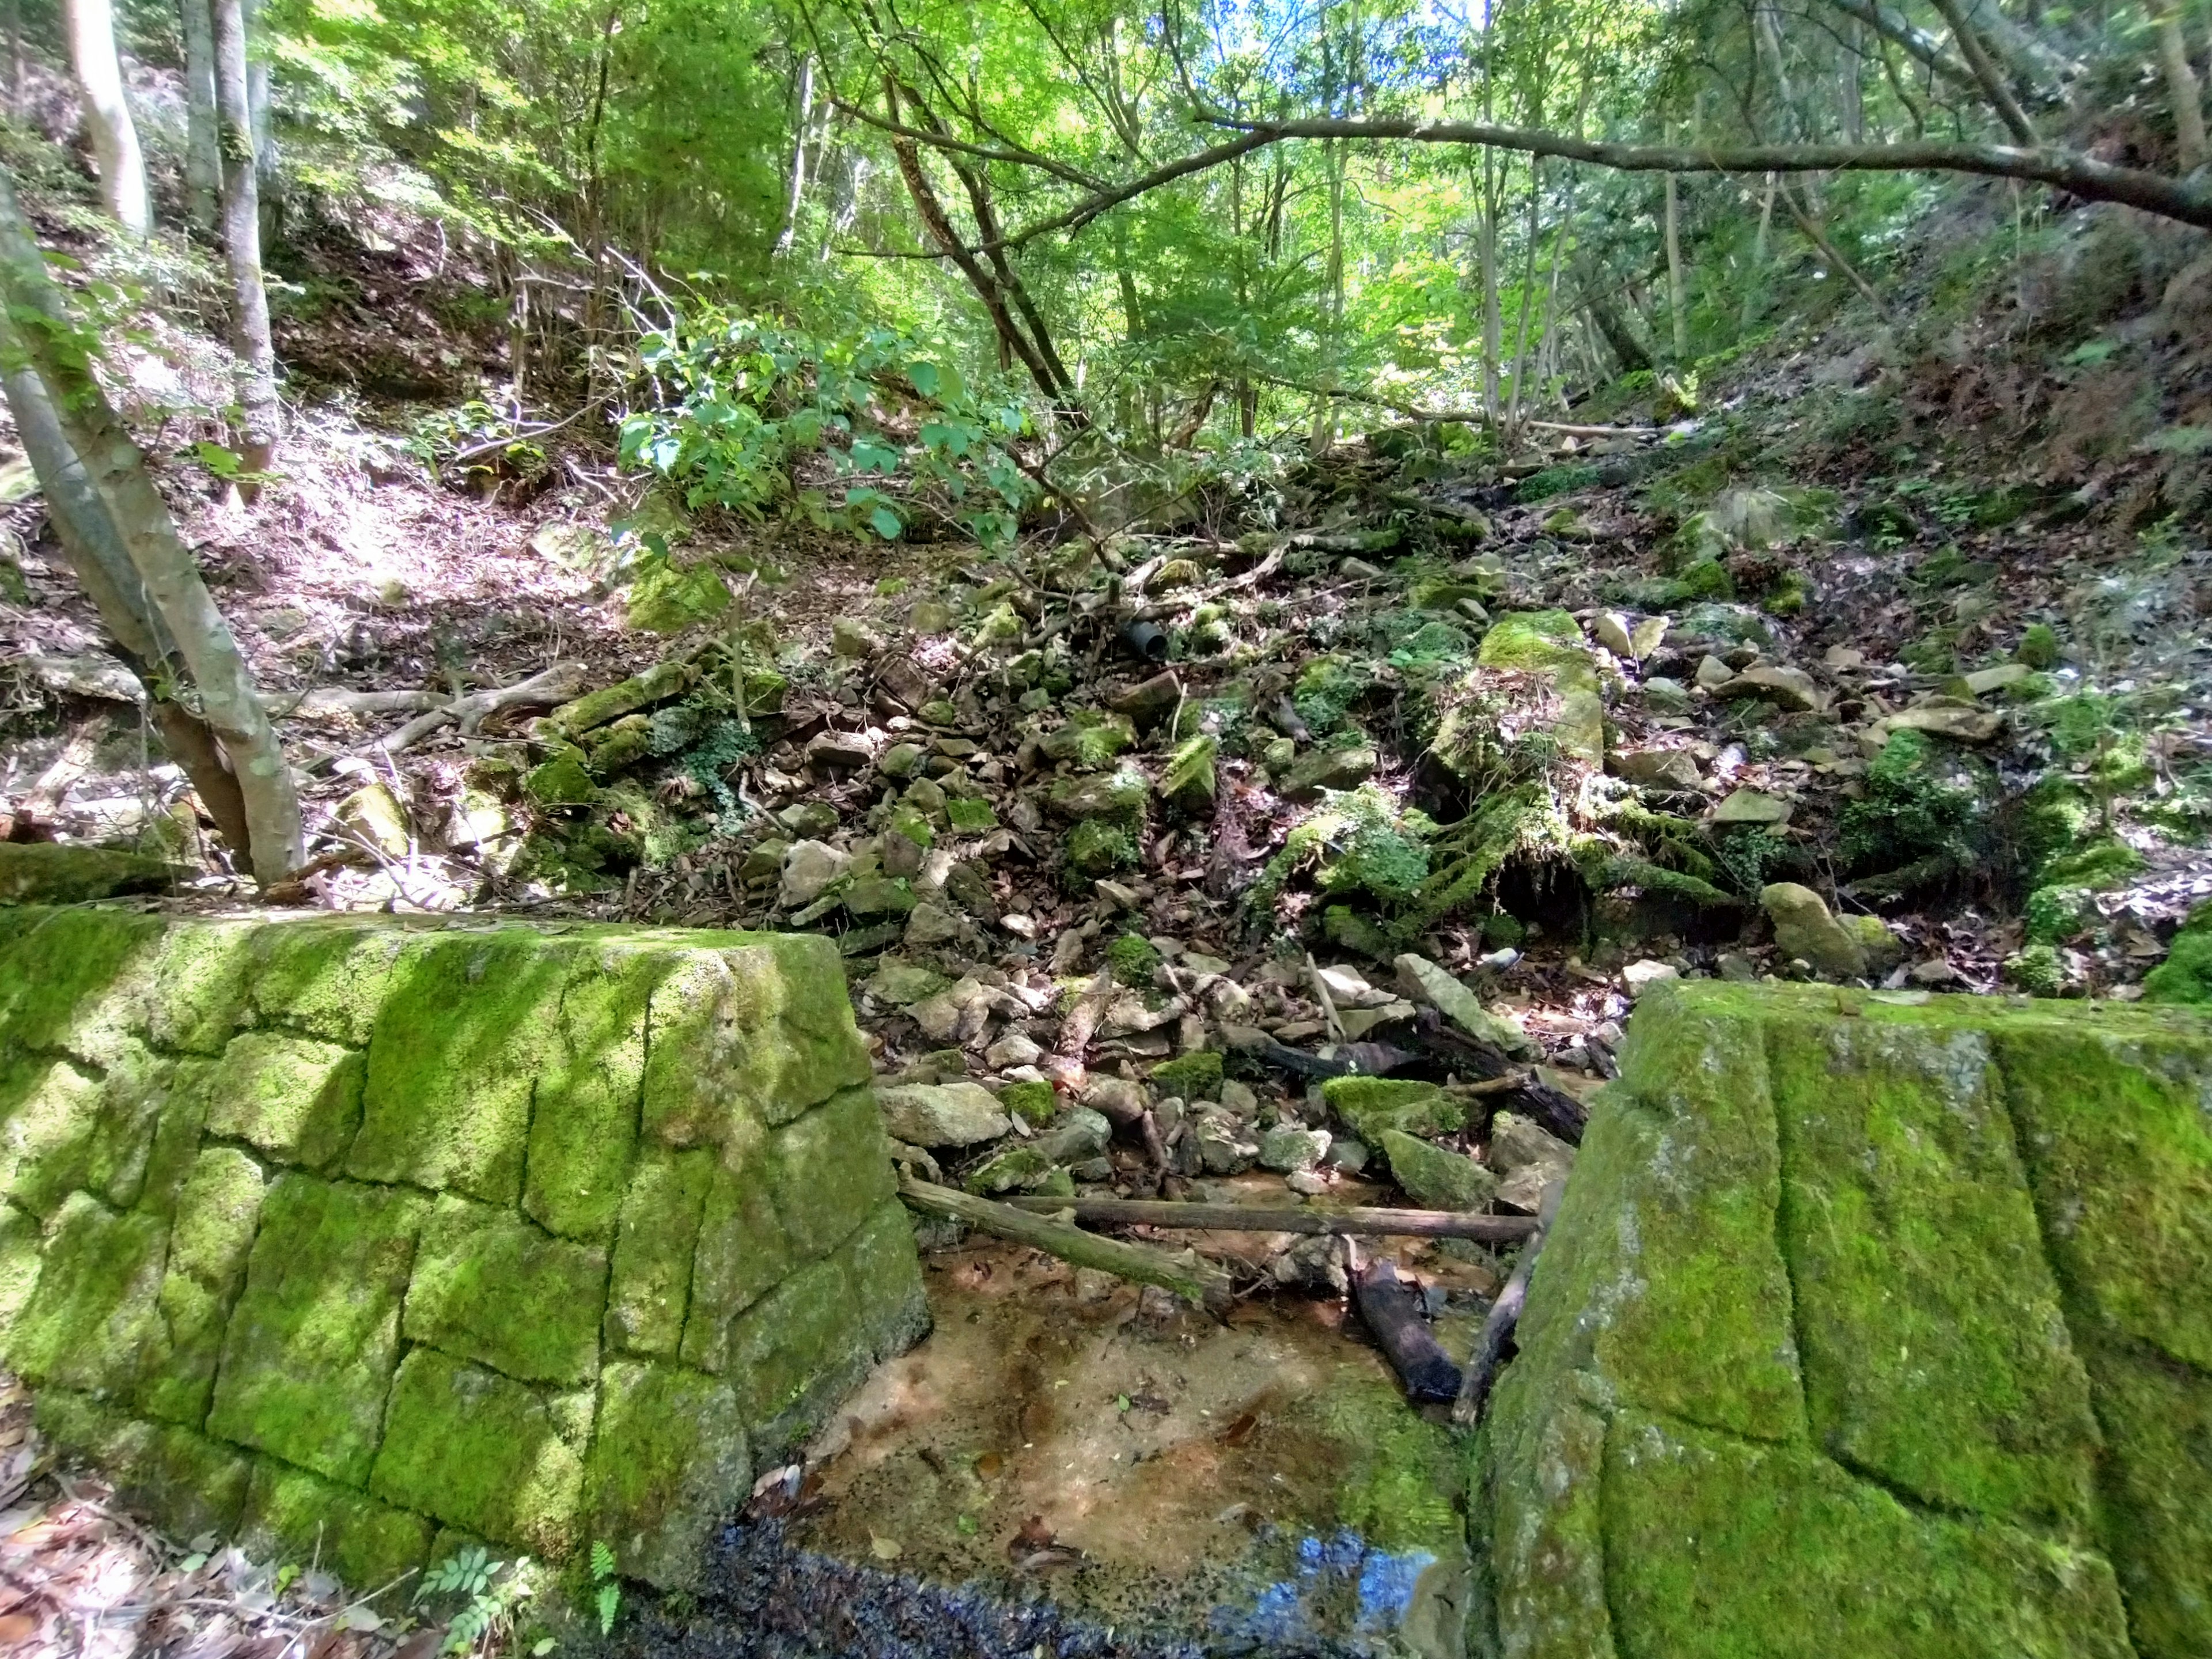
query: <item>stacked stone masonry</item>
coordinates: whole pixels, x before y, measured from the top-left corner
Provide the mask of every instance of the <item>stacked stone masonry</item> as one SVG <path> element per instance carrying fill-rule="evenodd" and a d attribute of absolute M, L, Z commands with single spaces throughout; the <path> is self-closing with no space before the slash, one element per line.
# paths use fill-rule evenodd
<path fill-rule="evenodd" d="M 710 1529 L 744 1498 L 756 1462 L 800 1437 L 877 1358 L 909 1345 L 927 1325 L 917 1262 L 833 944 L 822 939 L 606 928 L 424 926 L 343 919 L 199 921 L 88 907 L 0 910 L 0 1354 L 34 1387 L 43 1432 L 104 1468 L 177 1534 L 236 1537 L 254 1551 L 319 1557 L 355 1585 L 379 1586 L 469 1538 L 557 1560 L 604 1539 L 627 1574 L 666 1586 L 694 1582 Z"/>
<path fill-rule="evenodd" d="M 1620 1079 L 1601 1097 L 1477 1451 L 1491 1607 L 1485 1625 L 1510 1659 L 2202 1659 L 2212 1651 L 2212 1022 L 2183 1011 L 1703 983 L 1655 987 L 1632 1020 Z"/>

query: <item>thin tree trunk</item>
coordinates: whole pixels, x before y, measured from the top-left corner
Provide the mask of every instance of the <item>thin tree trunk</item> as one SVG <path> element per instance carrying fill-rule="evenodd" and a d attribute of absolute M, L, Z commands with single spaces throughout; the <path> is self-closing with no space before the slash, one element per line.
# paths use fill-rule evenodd
<path fill-rule="evenodd" d="M 2023 148 L 2034 148 L 2039 142 L 2035 131 L 1990 55 L 1982 37 L 1967 18 L 1957 0 L 1930 0 L 1950 29 L 1961 54 L 1988 100 L 2015 143 Z"/>
<path fill-rule="evenodd" d="M 216 98 L 213 25 L 209 0 L 180 0 L 187 119 L 185 170 L 188 223 L 193 232 L 212 241 L 219 229 L 222 170 Z"/>
<path fill-rule="evenodd" d="M 1522 385 L 1528 343 L 1537 260 L 1537 246 L 1541 185 L 1540 162 L 1532 159 L 1524 266 L 1520 290 L 1516 345 L 1510 368 L 1510 389 L 1506 425 L 1510 442 L 1517 442 L 1520 420 L 1523 406 Z"/>
<path fill-rule="evenodd" d="M 1686 289 L 1679 232 L 1680 214 L 1677 175 L 1668 172 L 1664 179 L 1664 234 L 1674 352 L 1677 362 L 1686 362 L 1689 355 Z"/>
<path fill-rule="evenodd" d="M 1773 209 L 1778 186 L 1778 175 L 1769 172 L 1765 176 L 1765 189 L 1751 262 L 1751 268 L 1740 316 L 1739 333 L 1747 333 L 1754 322 L 1761 295 Z"/>
<path fill-rule="evenodd" d="M 265 473 L 272 462 L 280 422 L 269 310 L 261 262 L 258 187 L 250 105 L 244 0 L 213 0 L 216 87 L 223 187 L 222 222 L 231 289 L 231 344 L 237 360 L 236 388 L 241 412 L 240 438 L 244 471 Z M 250 485 L 240 490 L 250 500 L 253 491 Z"/>
<path fill-rule="evenodd" d="M 1487 420 L 1494 423 L 1497 419 L 1502 346 L 1502 326 L 1497 275 L 1498 249 L 1497 222 L 1500 204 L 1495 153 L 1486 148 L 1483 153 L 1479 252 L 1482 292 L 1482 373 L 1483 405 Z"/>
<path fill-rule="evenodd" d="M 1784 186 L 1780 193 L 1784 205 L 1803 232 L 1828 261 L 1835 266 L 1878 313 L 1887 318 L 1887 313 L 1879 294 L 1828 237 L 1815 217 L 1796 201 L 1791 192 Z"/>
<path fill-rule="evenodd" d="M 118 55 L 111 0 L 65 0 L 64 9 L 74 70 L 84 100 L 86 119 L 100 173 L 102 202 L 110 214 L 131 233 L 143 237 L 151 230 L 151 218 L 143 154 L 125 93 Z"/>
<path fill-rule="evenodd" d="M 271 67 L 265 58 L 249 58 L 246 73 L 247 106 L 253 146 L 260 207 L 266 208 L 276 196 L 278 184 L 276 171 L 277 153 L 271 132 Z M 250 44 L 259 37 L 263 0 L 243 0 L 244 39 Z"/>
<path fill-rule="evenodd" d="M 814 88 L 812 56 L 804 54 L 799 62 L 794 135 L 783 221 L 773 252 L 779 257 L 788 254 L 793 246 L 805 183 L 807 133 L 812 113 Z"/>
<path fill-rule="evenodd" d="M 2192 173 L 2208 160 L 2208 139 L 2199 85 L 2191 61 L 2179 9 L 2173 0 L 2147 0 L 2156 25 L 2160 53 L 2175 125 L 2179 171 L 2184 173 Z"/>
<path fill-rule="evenodd" d="M 58 426 L 105 510 L 151 605 L 173 638 L 200 699 L 204 720 L 219 738 L 241 793 L 251 863 L 257 881 L 266 887 L 301 866 L 303 850 L 301 811 L 293 778 L 248 670 L 135 445 L 91 371 L 78 323 L 70 313 L 15 201 L 11 181 L 0 171 L 0 299 L 14 319 L 36 319 L 36 326 L 16 330 L 26 359 L 43 386 Z"/>

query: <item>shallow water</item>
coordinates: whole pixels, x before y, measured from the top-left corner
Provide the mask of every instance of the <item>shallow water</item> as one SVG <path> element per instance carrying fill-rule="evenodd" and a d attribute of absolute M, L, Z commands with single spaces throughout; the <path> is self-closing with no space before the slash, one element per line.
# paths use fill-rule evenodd
<path fill-rule="evenodd" d="M 1225 1324 L 1029 1251 L 981 1240 L 925 1258 L 935 1331 L 848 1400 L 811 1450 L 806 1504 L 799 1515 L 726 1529 L 703 1595 L 680 1623 L 660 1608 L 641 1632 L 650 1650 L 702 1655 L 924 1656 L 1307 1655 L 1358 1659 L 1457 1651 L 1467 1577 L 1456 1451 L 1445 1431 L 1406 1408 L 1387 1366 L 1333 1304 L 1285 1295 L 1243 1304 Z M 1492 1281 L 1480 1267 L 1434 1259 L 1417 1268 L 1471 1296 Z M 1472 1323 L 1448 1316 L 1443 1340 L 1463 1352 Z"/>

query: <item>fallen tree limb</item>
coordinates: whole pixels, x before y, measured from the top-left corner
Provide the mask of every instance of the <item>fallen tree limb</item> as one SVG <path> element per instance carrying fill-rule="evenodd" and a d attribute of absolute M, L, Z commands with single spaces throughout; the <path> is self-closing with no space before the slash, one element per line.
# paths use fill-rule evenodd
<path fill-rule="evenodd" d="M 1349 1243 L 1352 1297 L 1361 1319 L 1400 1378 L 1409 1401 L 1417 1404 L 1452 1402 L 1461 1394 L 1462 1371 L 1445 1353 L 1420 1314 L 1417 1291 L 1397 1276 L 1395 1264 L 1385 1259 L 1362 1265 Z"/>
<path fill-rule="evenodd" d="M 389 754 L 399 753 L 448 724 L 457 724 L 464 733 L 473 732 L 487 716 L 500 710 L 519 705 L 557 703 L 577 694 L 586 676 L 585 665 L 578 662 L 557 663 L 512 686 L 475 693 L 424 712 L 374 745 Z"/>
<path fill-rule="evenodd" d="M 1061 1221 L 907 1176 L 901 1179 L 900 1194 L 913 1208 L 963 1221 L 981 1231 L 1046 1252 L 1075 1266 L 1103 1271 L 1132 1281 L 1158 1286 L 1219 1313 L 1233 1300 L 1233 1283 L 1224 1271 L 1206 1261 L 1181 1261 L 1164 1251 L 1139 1244 L 1102 1237 Z"/>
<path fill-rule="evenodd" d="M 1208 1231 L 1289 1232 L 1309 1235 L 1386 1237 L 1458 1237 L 1491 1243 L 1516 1243 L 1534 1232 L 1538 1222 L 1532 1217 L 1370 1207 L 1334 1208 L 1310 1205 L 1278 1206 L 1146 1200 L 1024 1196 L 1002 1200 L 1010 1206 L 1034 1212 L 1073 1212 L 1076 1221 L 1103 1225 L 1140 1225 Z"/>
<path fill-rule="evenodd" d="M 1506 1360 L 1505 1349 L 1514 1334 L 1547 1231 L 1553 1220 L 1566 1185 L 1564 1178 L 1548 1183 L 1544 1189 L 1535 1230 L 1531 1234 L 1513 1271 L 1491 1310 L 1464 1372 L 1452 1414 L 1455 1424 L 1465 1428 L 1480 1424 L 1498 1372 Z"/>
<path fill-rule="evenodd" d="M 444 708 L 452 699 L 442 694 L 421 690 L 358 691 L 333 688 L 318 688 L 304 691 L 290 700 L 272 696 L 272 715 L 276 718 L 331 718 L 374 714 L 421 713 Z"/>

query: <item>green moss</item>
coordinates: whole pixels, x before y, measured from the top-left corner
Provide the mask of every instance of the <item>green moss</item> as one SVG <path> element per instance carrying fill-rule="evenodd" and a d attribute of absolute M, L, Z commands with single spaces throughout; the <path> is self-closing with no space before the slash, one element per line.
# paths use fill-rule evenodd
<path fill-rule="evenodd" d="M 548 1400 L 518 1382 L 426 1348 L 410 1351 L 392 1382 L 385 1439 L 368 1483 L 374 1497 L 548 1559 L 561 1560 L 581 1542 L 577 1522 L 584 1474 L 581 1456 L 561 1431 L 560 1417 Z"/>
<path fill-rule="evenodd" d="M 1322 1086 L 1328 1105 L 1354 1135 L 1370 1146 L 1377 1144 L 1383 1130 L 1392 1128 L 1419 1138 L 1461 1132 L 1466 1126 L 1465 1107 L 1438 1085 L 1423 1082 L 1346 1075 L 1326 1080 Z"/>
<path fill-rule="evenodd" d="M 1175 750 L 1158 786 L 1162 798 L 1180 812 L 1198 817 L 1212 811 L 1217 794 L 1218 738 L 1203 732 L 1185 738 Z"/>
<path fill-rule="evenodd" d="M 0 958 L 0 1034 L 26 1051 L 64 1051 L 96 1062 L 104 1060 L 131 1010 L 105 994 L 162 931 L 161 919 L 127 911 L 92 908 L 79 910 L 28 912 Z"/>
<path fill-rule="evenodd" d="M 1592 765 L 1601 765 L 1604 753 L 1603 702 L 1595 663 L 1571 616 L 1556 611 L 1513 613 L 1501 617 L 1484 636 L 1477 660 L 1482 668 L 1547 675 L 1558 706 L 1548 725 L 1548 734 L 1559 750 Z"/>
<path fill-rule="evenodd" d="M 2054 999 L 2063 994 L 2066 986 L 2066 969 L 2057 950 L 2051 943 L 2033 943 L 2005 958 L 2002 969 L 2006 981 L 2027 994 Z"/>
<path fill-rule="evenodd" d="M 2057 666 L 2060 659 L 2061 647 L 2057 635 L 2050 625 L 2039 623 L 2032 624 L 2025 629 L 2014 653 L 2015 659 L 2038 672 L 2046 672 Z"/>
<path fill-rule="evenodd" d="M 210 1056 L 219 1054 L 243 1018 L 247 1003 L 253 941 L 269 929 L 249 923 L 200 921 L 190 926 L 173 926 L 134 964 L 149 1040 L 159 1048 Z"/>
<path fill-rule="evenodd" d="M 7 1352 L 13 1322 L 29 1297 L 38 1278 L 40 1262 L 41 1231 L 35 1218 L 14 1206 L 0 1202 L 0 1354 Z"/>
<path fill-rule="evenodd" d="M 771 1198 L 784 1235 L 799 1260 L 825 1255 L 845 1242 L 878 1205 L 896 1191 L 888 1145 L 872 1089 L 854 1087 L 775 1133 L 768 1151 L 767 1170 Z"/>
<path fill-rule="evenodd" d="M 332 920 L 295 922 L 257 929 L 249 947 L 249 1002 L 256 1020 L 356 1049 L 368 1046 L 379 1010 L 410 957 L 410 933 L 392 927 Z"/>
<path fill-rule="evenodd" d="M 165 1273 L 158 1297 L 159 1328 L 149 1345 L 137 1405 L 150 1418 L 196 1426 L 207 1416 L 227 1322 L 245 1278 L 264 1194 L 264 1172 L 253 1160 L 234 1148 L 212 1147 L 199 1152 L 177 1202 Z"/>
<path fill-rule="evenodd" d="M 1105 820 L 1093 818 L 1079 823 L 1067 838 L 1064 848 L 1065 870 L 1073 878 L 1088 880 L 1107 876 L 1118 870 L 1133 867 L 1139 862 L 1137 847 L 1127 830 Z"/>
<path fill-rule="evenodd" d="M 676 635 L 723 613 L 733 601 L 717 567 L 710 562 L 685 567 L 664 560 L 649 568 L 631 584 L 627 599 L 626 623 L 629 629 L 659 635 Z"/>
<path fill-rule="evenodd" d="M 1984 763 L 1966 757 L 1917 731 L 1905 730 L 1892 733 L 1869 769 L 1864 797 L 1848 805 L 1840 817 L 1838 845 L 1848 869 L 1862 875 L 1911 868 L 1934 878 L 1943 878 L 1970 867 L 1989 850 L 1996 789 L 1995 779 Z"/>
<path fill-rule="evenodd" d="M 254 1464 L 239 1531 L 240 1547 L 257 1559 L 315 1560 L 359 1594 L 379 1589 L 422 1566 L 428 1559 L 434 1527 L 429 1521 L 271 1460 L 259 1458 Z"/>
<path fill-rule="evenodd" d="M 366 1479 L 383 1424 L 386 1390 L 398 1356 L 400 1312 L 428 1202 L 413 1194 L 289 1174 L 279 1177 L 267 1191 L 241 1296 L 228 1326 L 208 1429 L 211 1434 L 275 1455 L 343 1484 L 358 1486 Z"/>
<path fill-rule="evenodd" d="M 839 1252 L 857 1299 L 853 1340 L 869 1358 L 879 1360 L 905 1349 L 928 1332 L 930 1320 L 910 1214 L 902 1202 L 893 1198 L 884 1202 Z"/>
<path fill-rule="evenodd" d="M 956 797 L 947 801 L 945 810 L 948 824 L 954 833 L 963 835 L 985 834 L 1000 827 L 996 813 L 988 800 Z"/>
<path fill-rule="evenodd" d="M 620 1210 L 637 1136 L 643 1085 L 649 1000 L 670 965 L 665 954 L 605 948 L 579 951 L 561 992 L 555 1040 L 541 1057 L 531 1119 L 523 1200 L 525 1212 L 550 1231 L 568 1237 L 598 1239 L 611 1234 Z"/>
<path fill-rule="evenodd" d="M 1930 1659 L 2002 1653 L 2010 1659 L 2129 1659 L 2127 1626 L 2110 1567 L 2100 1557 L 2017 1529 L 1917 1511 L 1804 1449 L 1754 1446 L 1635 1412 L 1615 1416 L 1606 1438 L 1601 1500 L 1607 1577 L 1620 1652 L 1698 1654 L 1702 1659 L 1832 1659 L 1844 1654 Z"/>
<path fill-rule="evenodd" d="M 714 1177 L 714 1155 L 710 1152 L 677 1152 L 655 1146 L 641 1156 L 624 1200 L 613 1255 L 605 1334 L 608 1344 L 617 1351 L 672 1358 L 681 1340 L 706 1200 Z"/>
<path fill-rule="evenodd" d="M 1978 1034 L 1899 1036 L 1856 1021 L 1818 1017 L 1769 1025 L 1770 1071 L 1786 1167 L 1782 1234 L 1792 1264 L 1808 1397 L 1815 1438 L 1850 1463 L 1933 1504 L 2039 1522 L 2087 1527 L 2096 1436 L 2083 1369 L 2070 1348 L 1996 1070 Z"/>
<path fill-rule="evenodd" d="M 1123 934 L 1116 938 L 1107 950 L 1107 962 L 1116 981 L 1124 986 L 1144 988 L 1151 984 L 1152 975 L 1163 960 L 1159 951 L 1139 934 Z"/>
<path fill-rule="evenodd" d="M 9 1332 L 8 1359 L 28 1381 L 105 1398 L 126 1398 L 138 1379 L 146 1349 L 160 1328 L 157 1304 L 168 1229 L 157 1217 L 115 1213 L 81 1192 L 63 1202 L 48 1224 L 38 1280 Z"/>
<path fill-rule="evenodd" d="M 1153 1067 L 1148 1079 L 1155 1091 L 1164 1096 L 1176 1096 L 1188 1101 L 1218 1099 L 1224 1078 L 1224 1059 L 1218 1051 L 1196 1049 Z"/>
<path fill-rule="evenodd" d="M 860 1304 L 844 1252 L 824 1258 L 791 1274 L 732 1322 L 723 1372 L 738 1395 L 740 1418 L 750 1428 L 761 1429 L 806 1402 L 806 1397 L 823 1380 L 849 1371 L 865 1352 L 856 1324 Z"/>
<path fill-rule="evenodd" d="M 635 676 L 588 693 L 556 708 L 546 720 L 549 730 L 571 739 L 640 708 L 682 695 L 692 686 L 697 672 L 690 664 L 678 660 L 668 660 L 655 665 Z"/>
<path fill-rule="evenodd" d="M 2124 884 L 2127 878 L 2145 870 L 2148 865 L 2142 854 L 2118 840 L 2104 839 L 2092 842 L 2050 860 L 2039 872 L 2039 882 L 2104 890 Z"/>
<path fill-rule="evenodd" d="M 1008 1113 L 1039 1127 L 1051 1121 L 1057 1109 L 1057 1098 L 1052 1085 L 1046 1080 L 1010 1082 L 1000 1093 L 1000 1105 Z"/>
<path fill-rule="evenodd" d="M 173 1535 L 187 1538 L 207 1533 L 225 1536 L 236 1526 L 246 1495 L 250 1462 L 234 1450 L 184 1428 L 161 1426 L 128 1418 L 84 1395 L 57 1387 L 40 1390 L 35 1407 L 36 1426 L 50 1441 L 112 1476 L 117 1504 L 147 1516 Z"/>
<path fill-rule="evenodd" d="M 668 1589 L 697 1584 L 711 1532 L 744 1501 L 751 1479 L 750 1452 L 734 1394 L 728 1384 L 670 1366 L 617 1361 L 603 1373 L 596 1431 L 586 1472 L 585 1508 L 588 1532 L 613 1549 L 618 1572 Z"/>
<path fill-rule="evenodd" d="M 566 744 L 526 775 L 522 787 L 530 798 L 540 806 L 555 807 L 592 805 L 599 793 L 583 750 Z"/>
<path fill-rule="evenodd" d="M 223 1050 L 207 1087 L 206 1129 L 211 1133 L 246 1141 L 278 1161 L 321 1170 L 343 1154 L 360 1121 L 364 1063 L 362 1055 L 333 1044 L 268 1032 L 243 1032 Z"/>
<path fill-rule="evenodd" d="M 1457 1548 L 1464 1528 L 1458 1510 L 1465 1479 L 1450 1431 L 1419 1416 L 1389 1386 L 1365 1378 L 1338 1382 L 1328 1388 L 1317 1401 L 1315 1426 L 1348 1455 L 1350 1467 L 1336 1493 L 1337 1520 L 1376 1547 L 1395 1552 L 1424 1549 L 1442 1553 Z"/>
<path fill-rule="evenodd" d="M 2074 938 L 2098 921 L 2098 913 L 2090 890 L 2076 886 L 2045 885 L 2031 893 L 2022 913 L 2028 942 L 2037 945 L 2055 945 Z"/>
<path fill-rule="evenodd" d="M 357 1178 L 382 1182 L 404 1182 L 434 1191 L 449 1189 L 495 1204 L 513 1204 L 520 1194 L 532 1085 L 539 1058 L 557 1039 L 556 1015 L 566 963 L 545 939 L 520 928 L 411 941 L 395 985 L 380 1012 L 370 1044 L 362 1125 L 344 1167 Z"/>
<path fill-rule="evenodd" d="M 1068 722 L 1042 738 L 1040 748 L 1049 760 L 1071 763 L 1079 770 L 1091 771 L 1102 768 L 1135 743 L 1134 727 L 1128 716 L 1078 708 L 1070 713 Z"/>
<path fill-rule="evenodd" d="M 608 1262 L 608 1249 L 550 1238 L 511 1213 L 449 1196 L 437 1201 L 422 1231 L 401 1334 L 526 1382 L 573 1384 L 588 1381 L 596 1369 Z"/>
<path fill-rule="evenodd" d="M 1517 504 L 1531 504 L 1595 486 L 1600 481 L 1600 469 L 1593 465 L 1576 463 L 1547 467 L 1528 476 L 1516 486 L 1513 498 Z"/>
<path fill-rule="evenodd" d="M 2197 906 L 2174 939 L 2166 960 L 2147 975 L 2144 983 L 2145 1000 L 2156 1004 L 2212 1005 L 2212 904 Z"/>
<path fill-rule="evenodd" d="M 1050 788 L 1047 799 L 1054 814 L 1065 819 L 1085 821 L 1094 820 L 1133 830 L 1142 825 L 1150 793 L 1149 783 L 1141 773 L 1124 769 L 1102 777 L 1062 779 Z"/>

